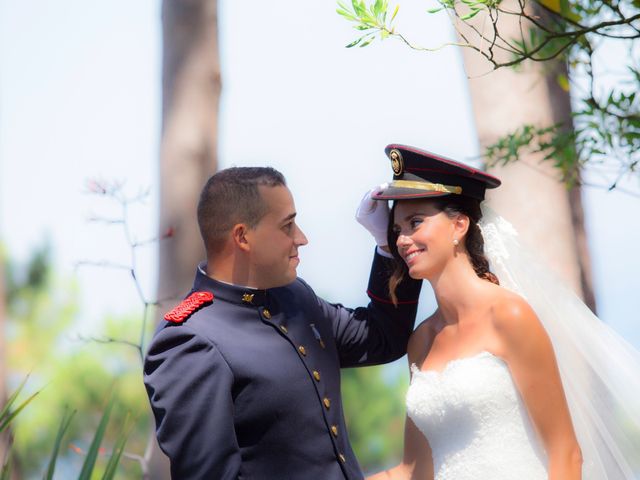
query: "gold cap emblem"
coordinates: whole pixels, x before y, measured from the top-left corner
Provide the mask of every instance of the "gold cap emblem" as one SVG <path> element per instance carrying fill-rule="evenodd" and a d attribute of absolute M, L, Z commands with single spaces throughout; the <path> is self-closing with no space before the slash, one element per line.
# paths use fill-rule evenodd
<path fill-rule="evenodd" d="M 399 150 L 396 149 L 392 149 L 389 154 L 391 161 L 391 165 L 395 176 L 398 176 L 402 174 L 404 169 L 402 156 Z"/>

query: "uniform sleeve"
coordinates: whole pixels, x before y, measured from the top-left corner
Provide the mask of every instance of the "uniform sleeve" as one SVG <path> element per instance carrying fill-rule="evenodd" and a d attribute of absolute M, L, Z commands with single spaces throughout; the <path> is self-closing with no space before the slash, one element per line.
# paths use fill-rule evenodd
<path fill-rule="evenodd" d="M 388 280 L 394 268 L 394 261 L 376 253 L 373 262 L 367 292 L 371 301 L 368 306 L 351 309 L 338 304 L 333 304 L 317 298 L 323 315 L 331 322 L 339 354 L 341 367 L 347 367 L 380 364 L 396 360 L 405 354 L 409 337 L 413 330 L 417 309 L 418 299 L 422 282 L 408 278 L 401 283 L 396 291 L 398 306 L 393 305 L 388 292 Z"/>
<path fill-rule="evenodd" d="M 199 336 L 185 325 L 166 327 L 157 333 L 147 353 L 144 368 L 144 380 L 156 423 L 156 431 L 160 448 L 170 457 L 172 479 L 237 479 L 241 461 L 233 423 L 233 410 L 232 393 L 233 375 L 227 363 L 213 344 Z"/>

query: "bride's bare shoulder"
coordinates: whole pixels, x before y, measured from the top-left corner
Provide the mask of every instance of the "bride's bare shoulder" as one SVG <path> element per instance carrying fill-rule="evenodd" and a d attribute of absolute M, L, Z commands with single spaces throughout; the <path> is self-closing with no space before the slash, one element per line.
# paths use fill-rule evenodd
<path fill-rule="evenodd" d="M 502 287 L 496 286 L 491 304 L 491 321 L 495 330 L 504 340 L 520 342 L 532 336 L 544 335 L 544 330 L 534 310 L 524 298 L 517 294 Z"/>

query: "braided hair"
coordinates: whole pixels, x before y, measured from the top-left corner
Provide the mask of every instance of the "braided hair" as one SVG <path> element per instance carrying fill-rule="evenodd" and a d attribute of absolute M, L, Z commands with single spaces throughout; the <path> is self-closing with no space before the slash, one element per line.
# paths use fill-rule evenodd
<path fill-rule="evenodd" d="M 484 240 L 478 224 L 482 216 L 479 200 L 472 198 L 454 195 L 449 195 L 426 200 L 439 211 L 444 212 L 450 219 L 460 214 L 467 216 L 469 220 L 469 227 L 464 239 L 464 244 L 473 268 L 478 277 L 499 285 L 499 278 L 489 270 L 489 262 L 484 253 Z M 389 280 L 389 290 L 392 301 L 397 304 L 396 288 L 408 275 L 408 269 L 406 264 L 399 254 L 396 243 L 398 236 L 393 227 L 394 214 L 397 203 L 396 201 L 391 210 L 387 234 L 389 248 L 396 262 L 396 267 Z"/>

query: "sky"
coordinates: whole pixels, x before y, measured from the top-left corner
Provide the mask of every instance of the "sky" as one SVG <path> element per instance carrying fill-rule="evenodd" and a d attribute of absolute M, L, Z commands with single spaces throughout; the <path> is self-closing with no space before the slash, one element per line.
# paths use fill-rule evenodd
<path fill-rule="evenodd" d="M 411 51 L 391 40 L 361 49 L 344 49 L 357 33 L 336 13 L 334 2 L 259 2 L 219 0 L 219 20 L 223 89 L 220 112 L 219 151 L 220 167 L 235 165 L 271 165 L 284 172 L 296 200 L 299 222 L 311 242 L 301 252 L 300 274 L 325 298 L 354 306 L 362 303 L 374 243 L 353 217 L 362 194 L 389 177 L 389 165 L 382 149 L 390 142 L 413 145 L 472 163 L 479 153 L 467 84 L 459 51 L 449 48 L 430 54 Z M 131 206 L 129 224 L 136 239 L 146 239 L 156 234 L 161 55 L 160 4 L 158 0 L 57 0 L 0 1 L 0 237 L 15 261 L 22 261 L 47 238 L 52 245 L 59 286 L 74 278 L 80 288 L 82 305 L 78 333 L 93 333 L 104 315 L 129 313 L 141 308 L 132 282 L 122 271 L 76 266 L 81 261 L 129 262 L 131 252 L 118 225 L 90 222 L 89 218 L 116 218 L 121 212 L 105 198 L 87 194 L 87 182 L 92 179 L 121 183 L 129 196 L 149 191 L 144 203 Z M 637 225 L 640 200 L 615 191 L 587 189 L 584 196 L 599 316 L 640 349 L 640 301 L 638 275 L 640 268 L 640 229 Z M 428 18 L 421 9 L 403 3 L 398 19 L 399 29 L 420 31 L 431 46 L 451 40 L 453 31 L 444 16 Z M 155 282 L 155 248 L 150 246 L 137 252 L 144 294 L 152 299 Z M 428 284 L 423 290 L 420 317 L 425 318 L 435 306 Z"/>

